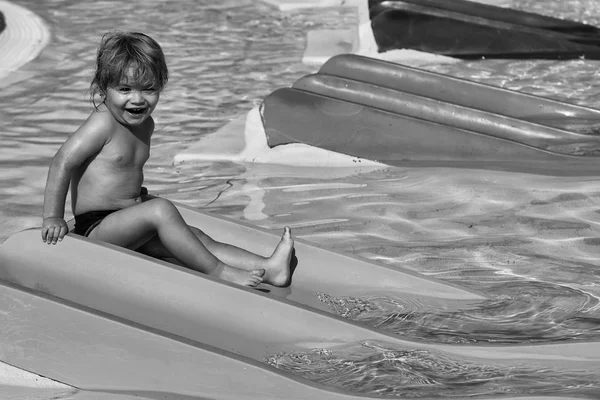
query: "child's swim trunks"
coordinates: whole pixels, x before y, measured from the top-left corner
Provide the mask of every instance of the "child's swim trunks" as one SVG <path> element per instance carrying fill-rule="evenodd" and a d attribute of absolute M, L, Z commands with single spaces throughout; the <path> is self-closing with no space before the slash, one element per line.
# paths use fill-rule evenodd
<path fill-rule="evenodd" d="M 81 235 L 87 237 L 95 227 L 97 227 L 105 217 L 118 210 L 102 210 L 100 211 L 92 211 L 88 212 L 75 216 L 75 224 L 74 228 L 73 233 Z"/>
<path fill-rule="evenodd" d="M 92 230 L 100 224 L 105 217 L 119 210 L 115 209 L 113 210 L 108 210 L 92 211 L 88 212 L 75 216 L 75 223 L 73 233 L 88 237 Z M 148 195 L 148 190 L 142 186 L 140 196 Z"/>

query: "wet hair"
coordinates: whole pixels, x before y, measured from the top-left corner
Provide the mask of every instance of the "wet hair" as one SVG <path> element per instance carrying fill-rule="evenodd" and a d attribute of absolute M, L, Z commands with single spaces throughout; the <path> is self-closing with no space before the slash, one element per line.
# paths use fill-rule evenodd
<path fill-rule="evenodd" d="M 92 102 L 96 107 L 95 95 L 105 96 L 109 86 L 118 85 L 128 74 L 131 68 L 133 75 L 131 84 L 140 84 L 156 87 L 159 91 L 164 88 L 168 80 L 168 70 L 163 52 L 159 44 L 147 35 L 137 32 L 112 31 L 103 35 L 97 54 L 95 73 L 90 88 Z"/>

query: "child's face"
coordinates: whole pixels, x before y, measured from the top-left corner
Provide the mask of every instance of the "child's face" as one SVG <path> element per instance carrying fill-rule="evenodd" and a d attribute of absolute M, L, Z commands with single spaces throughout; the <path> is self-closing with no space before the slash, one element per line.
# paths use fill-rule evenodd
<path fill-rule="evenodd" d="M 109 111 L 116 120 L 122 124 L 133 127 L 142 124 L 151 114 L 155 108 L 159 100 L 160 92 L 159 88 L 151 85 L 133 82 L 131 71 L 121 81 L 118 85 L 108 85 L 104 102 Z"/>

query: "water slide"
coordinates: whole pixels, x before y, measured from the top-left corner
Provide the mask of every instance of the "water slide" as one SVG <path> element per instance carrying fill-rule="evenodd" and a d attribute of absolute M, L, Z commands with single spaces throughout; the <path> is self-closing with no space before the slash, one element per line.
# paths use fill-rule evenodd
<path fill-rule="evenodd" d="M 477 2 L 462 0 L 455 0 L 451 1 L 441 0 L 369 0 L 368 4 L 371 16 L 375 16 L 386 9 L 393 8 L 397 6 L 401 8 L 405 4 L 413 4 L 481 17 L 491 20 L 514 23 L 520 25 L 584 37 L 600 37 L 600 29 L 594 26 L 587 24 L 524 11 Z"/>
<path fill-rule="evenodd" d="M 556 19 L 504 8 L 462 1 L 443 2 L 439 0 L 419 1 L 396 1 L 370 2 L 370 15 L 373 34 L 380 52 L 404 48 L 466 59 L 489 58 L 512 58 L 563 59 L 583 57 L 597 60 L 600 56 L 600 35 L 595 27 L 571 21 L 560 22 Z"/>
<path fill-rule="evenodd" d="M 522 119 L 557 118 L 583 119 L 587 118 L 591 121 L 600 121 L 600 110 L 590 108 L 511 90 L 421 69 L 358 55 L 345 54 L 330 58 L 319 70 L 318 74 L 336 76 L 369 83 L 379 86 L 434 99 L 449 103 Z"/>
<path fill-rule="evenodd" d="M 293 143 L 300 143 L 396 166 L 440 166 L 482 168 L 555 175 L 596 175 L 600 164 L 600 139 L 598 135 L 572 132 L 552 125 L 597 126 L 600 121 L 600 111 L 425 71 L 379 60 L 353 55 L 342 55 L 331 58 L 317 73 L 302 77 L 289 88 L 278 89 L 265 98 L 261 106 L 261 114 L 268 145 L 272 147 Z"/>
<path fill-rule="evenodd" d="M 333 296 L 355 296 L 385 292 L 410 306 L 433 307 L 441 302 L 460 308 L 482 301 L 485 296 L 414 274 L 327 250 L 302 240 L 296 239 L 295 267 L 291 285 L 283 289 L 263 285 L 255 289 L 238 286 L 191 271 L 177 265 L 75 235 L 68 235 L 60 245 L 50 246 L 41 241 L 39 228 L 17 233 L 0 246 L 0 360 L 4 362 L 94 394 L 94 398 L 103 399 L 112 394 L 115 399 L 216 399 L 353 399 L 382 396 L 356 393 L 308 380 L 280 370 L 265 362 L 266 358 L 281 353 L 320 348 L 333 349 L 343 344 L 373 341 L 397 349 L 430 351 L 454 359 L 509 368 L 526 365 L 534 369 L 561 368 L 600 370 L 600 346 L 596 342 L 507 346 L 450 345 L 408 340 L 337 316 L 317 299 L 316 293 L 323 292 Z M 178 205 L 187 223 L 201 227 L 212 236 L 262 254 L 268 254 L 280 237 L 266 230 Z"/>

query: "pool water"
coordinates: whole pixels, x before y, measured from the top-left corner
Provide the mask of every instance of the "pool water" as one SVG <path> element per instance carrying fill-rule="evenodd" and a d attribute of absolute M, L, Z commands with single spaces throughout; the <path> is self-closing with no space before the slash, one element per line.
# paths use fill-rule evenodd
<path fill-rule="evenodd" d="M 157 127 L 150 159 L 145 170 L 145 184 L 156 195 L 278 231 L 288 224 L 296 236 L 341 251 L 487 293 L 489 300 L 465 309 L 425 310 L 384 294 L 355 298 L 315 293 L 331 312 L 408 338 L 441 343 L 550 343 L 600 339 L 600 180 L 595 177 L 559 177 L 497 171 L 437 168 L 342 169 L 327 171 L 279 166 L 244 165 L 226 162 L 172 165 L 173 156 L 261 102 L 262 98 L 277 88 L 291 85 L 296 79 L 316 69 L 300 64 L 308 29 L 337 29 L 357 22 L 351 9 L 331 8 L 283 13 L 254 0 L 188 1 L 17 0 L 46 20 L 54 36 L 39 58 L 21 69 L 27 78 L 0 90 L 1 189 L 0 242 L 23 228 L 39 226 L 47 168 L 58 147 L 90 113 L 92 107 L 86 99 L 98 40 L 105 31 L 116 28 L 145 31 L 163 45 L 172 75 L 155 113 Z M 386 343 L 354 343 L 339 348 L 275 354 L 264 362 L 303 377 L 357 392 L 408 397 L 557 393 L 590 397 L 600 392 L 600 372 L 568 369 L 540 370 L 523 364 L 512 367 L 479 364 L 429 352 L 390 348 Z M 536 60 L 486 60 L 427 66 L 431 70 L 600 109 L 600 61 L 579 59 L 566 61 Z M 600 3 L 594 0 L 513 1 L 513 7 L 600 25 Z"/>
<path fill-rule="evenodd" d="M 366 341 L 360 343 L 342 346 L 334 350 L 328 349 L 315 349 L 308 352 L 277 354 L 267 360 L 269 364 L 292 373 L 327 384 L 361 393 L 409 398 L 459 398 L 474 397 L 480 395 L 501 395 L 509 396 L 532 395 L 577 395 L 597 398 L 598 389 L 596 371 L 548 369 L 538 370 L 521 365 L 510 367 L 466 360 L 458 360 L 430 350 L 418 349 L 398 349 L 376 341 Z"/>

